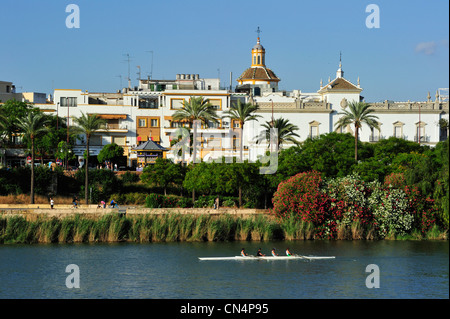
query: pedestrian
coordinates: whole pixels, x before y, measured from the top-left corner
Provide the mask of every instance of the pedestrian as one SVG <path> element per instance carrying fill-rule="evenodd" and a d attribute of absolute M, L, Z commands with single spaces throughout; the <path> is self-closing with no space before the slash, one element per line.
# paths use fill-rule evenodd
<path fill-rule="evenodd" d="M 72 201 L 73 207 L 74 208 L 79 208 L 77 206 L 77 202 L 78 200 L 76 196 L 73 197 L 73 203 Z"/>
<path fill-rule="evenodd" d="M 214 205 L 214 209 L 219 209 L 219 198 L 218 196 L 215 200 Z"/>
<path fill-rule="evenodd" d="M 50 201 L 51 209 L 55 208 L 52 206 L 54 206 L 54 202 L 53 198 L 50 198 Z"/>

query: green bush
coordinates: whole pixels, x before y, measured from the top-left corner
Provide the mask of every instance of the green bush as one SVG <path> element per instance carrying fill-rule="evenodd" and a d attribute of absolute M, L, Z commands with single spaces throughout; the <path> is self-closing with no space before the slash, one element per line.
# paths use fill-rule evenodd
<path fill-rule="evenodd" d="M 156 193 L 152 193 L 148 195 L 145 200 L 145 206 L 148 208 L 160 208 L 162 207 L 163 199 L 163 195 L 155 194 Z"/>

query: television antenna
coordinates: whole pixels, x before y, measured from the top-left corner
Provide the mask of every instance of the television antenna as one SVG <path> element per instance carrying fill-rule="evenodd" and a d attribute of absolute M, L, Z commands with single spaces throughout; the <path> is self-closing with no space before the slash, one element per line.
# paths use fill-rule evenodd
<path fill-rule="evenodd" d="M 131 59 L 129 54 L 128 53 L 124 54 L 123 55 L 127 57 L 127 59 L 123 61 L 127 62 L 128 66 L 128 89 L 131 89 L 131 85 L 130 70 L 130 63 Z"/>
<path fill-rule="evenodd" d="M 153 70 L 153 61 L 154 51 L 152 50 L 150 51 L 146 51 L 147 53 L 151 53 L 151 65 L 150 76 L 150 80 L 152 80 Z"/>

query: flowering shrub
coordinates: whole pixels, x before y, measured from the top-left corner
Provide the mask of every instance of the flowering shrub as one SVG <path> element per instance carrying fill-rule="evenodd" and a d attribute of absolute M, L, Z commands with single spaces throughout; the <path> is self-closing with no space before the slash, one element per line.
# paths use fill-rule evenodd
<path fill-rule="evenodd" d="M 351 175 L 345 177 L 330 179 L 326 186 L 326 191 L 332 202 L 331 207 L 337 211 L 333 214 L 337 217 L 341 216 L 340 223 L 347 227 L 351 225 L 353 222 L 358 221 L 363 225 L 367 225 L 371 224 L 373 220 L 373 216 L 370 209 L 368 198 L 372 191 L 371 184 L 367 184 L 356 175 Z"/>
<path fill-rule="evenodd" d="M 385 177 L 384 182 L 385 186 L 390 186 L 396 188 L 404 188 L 406 184 L 406 182 L 405 177 L 403 173 L 393 173 L 389 175 L 388 175 Z"/>
<path fill-rule="evenodd" d="M 379 183 L 374 183 L 374 187 L 373 192 L 369 199 L 372 206 L 375 223 L 378 237 L 383 238 L 390 232 L 394 232 L 395 234 L 403 236 L 404 235 L 411 230 L 414 218 L 410 211 L 410 201 L 403 190 L 390 187 L 383 189 Z"/>
<path fill-rule="evenodd" d="M 409 207 L 410 212 L 412 213 L 414 217 L 413 228 L 420 230 L 423 235 L 436 224 L 437 211 L 434 200 L 429 198 L 430 197 L 425 198 L 416 187 L 411 188 L 405 185 L 404 191 L 410 200 Z"/>
<path fill-rule="evenodd" d="M 320 173 L 313 171 L 296 174 L 289 179 L 280 183 L 272 201 L 274 206 L 273 213 L 278 217 L 284 219 L 292 216 L 307 223 L 312 223 L 315 227 L 315 235 L 319 238 L 333 237 L 331 234 L 335 233 L 336 222 L 328 216 L 331 212 L 330 207 L 331 202 L 327 194 L 321 190 L 322 180 Z M 329 219 L 331 222 L 326 223 Z"/>
<path fill-rule="evenodd" d="M 325 238 L 332 239 L 337 238 L 337 231 L 358 227 L 358 231 L 367 232 L 374 231 L 377 238 L 384 238 L 389 234 L 404 236 L 413 229 L 419 229 L 423 235 L 435 224 L 436 216 L 433 200 L 422 197 L 416 187 L 412 189 L 405 185 L 402 174 L 391 174 L 384 185 L 378 182 L 365 183 L 356 175 L 352 175 L 323 181 L 319 172 L 312 171 L 298 174 L 280 183 L 273 199 L 273 213 L 279 218 L 284 220 L 293 218 L 314 225 L 314 238 Z"/>

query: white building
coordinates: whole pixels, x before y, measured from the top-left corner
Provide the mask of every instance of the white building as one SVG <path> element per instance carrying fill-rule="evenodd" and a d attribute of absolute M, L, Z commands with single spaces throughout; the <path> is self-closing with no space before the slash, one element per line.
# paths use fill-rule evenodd
<path fill-rule="evenodd" d="M 244 157 L 254 159 L 263 151 L 254 149 L 255 136 L 262 132 L 264 123 L 282 117 L 299 127 L 300 141 L 335 131 L 335 124 L 350 102 L 362 100 L 360 80 L 355 84 L 344 77 L 344 71 L 340 62 L 336 73 L 336 77 L 324 85 L 321 80 L 317 92 L 303 92 L 299 89 L 288 92 L 278 90 L 279 79 L 271 69 L 266 67 L 266 52 L 258 36 L 256 45 L 251 49 L 251 65 L 237 79 L 238 84 L 234 92 L 220 87 L 220 80 L 200 78 L 199 74 L 177 74 L 174 80 L 160 80 L 148 79 L 140 80 L 137 86 L 125 88 L 121 91 L 114 93 L 90 92 L 79 89 L 56 89 L 52 100 L 41 104 L 42 96 L 29 94 L 23 98 L 32 98 L 34 103 L 44 111 L 51 112 L 65 118 L 69 118 L 69 126 L 73 125 L 73 117 L 79 117 L 82 113 L 97 114 L 108 121 L 108 129 L 97 133 L 91 139 L 90 147 L 91 155 L 97 155 L 104 146 L 113 142 L 123 147 L 128 160 L 128 166 L 137 166 L 141 162 L 133 148 L 150 139 L 169 149 L 172 135 L 182 124 L 173 120 L 172 116 L 187 101 L 192 97 L 204 97 L 215 107 L 219 116 L 223 116 L 238 99 L 245 103 L 254 103 L 260 107 L 257 113 L 263 117 L 259 120 L 246 123 L 244 127 Z M 429 94 L 425 102 L 397 102 L 371 103 L 375 115 L 379 118 L 380 130 L 372 130 L 364 125 L 360 133 L 360 140 L 364 142 L 374 142 L 394 136 L 430 145 L 434 145 L 441 140 L 447 138 L 447 130 L 441 130 L 438 123 L 443 119 L 448 120 L 449 103 L 448 99 L 444 101 L 437 92 L 433 100 Z M 228 119 L 222 119 L 219 124 L 212 125 L 208 130 L 201 128 L 203 146 L 207 146 L 213 140 L 212 136 L 220 137 L 222 141 L 219 148 L 222 152 L 205 152 L 200 155 L 206 158 L 220 158 L 224 151 L 231 156 L 239 154 L 238 149 L 230 152 L 230 148 L 238 146 L 235 129 L 239 128 L 239 124 Z M 11 82 L 0 82 L 0 98 L 12 96 L 13 87 Z M 85 139 L 81 136 L 73 148 L 81 163 L 85 147 Z M 351 126 L 338 131 L 354 133 Z"/>

